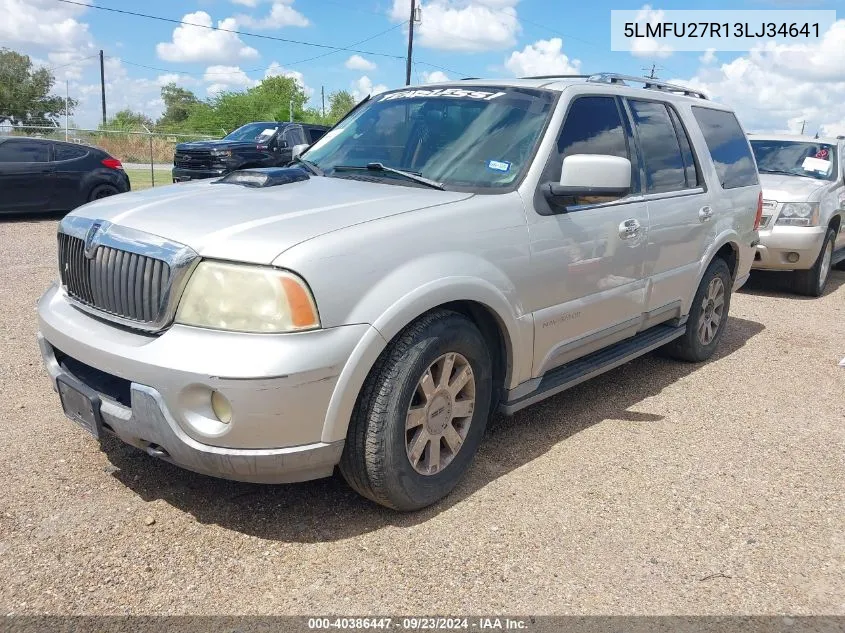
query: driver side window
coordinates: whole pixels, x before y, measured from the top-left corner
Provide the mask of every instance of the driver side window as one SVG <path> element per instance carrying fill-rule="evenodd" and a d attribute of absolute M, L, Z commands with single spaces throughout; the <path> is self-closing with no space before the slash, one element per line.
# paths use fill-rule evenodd
<path fill-rule="evenodd" d="M 628 147 L 627 133 L 617 99 L 611 96 L 585 96 L 576 98 L 571 104 L 557 141 L 557 157 L 552 161 L 553 169 L 550 180 L 557 181 L 560 177 L 563 160 L 566 156 L 577 154 L 591 154 L 608 155 L 631 159 Z M 615 198 L 604 196 L 579 197 L 574 203 L 580 205 L 607 202 Z M 632 191 L 638 191 L 637 171 L 632 169 Z"/>

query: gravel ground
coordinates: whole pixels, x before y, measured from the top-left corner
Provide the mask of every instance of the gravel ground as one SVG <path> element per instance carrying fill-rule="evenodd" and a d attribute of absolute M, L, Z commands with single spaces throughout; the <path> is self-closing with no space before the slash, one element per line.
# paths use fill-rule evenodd
<path fill-rule="evenodd" d="M 66 420 L 42 370 L 35 342 L 37 297 L 55 277 L 55 219 L 0 221 L 0 290 L 3 334 L 0 346 L 0 613 L 107 614 L 514 613 L 555 614 L 845 614 L 844 369 L 836 366 L 845 353 L 845 272 L 835 272 L 827 296 L 810 301 L 781 291 L 776 277 L 758 279 L 735 297 L 719 356 L 704 365 L 688 365 L 647 356 L 510 418 L 496 418 L 468 477 L 446 501 L 414 515 L 399 515 L 358 498 L 337 478 L 290 486 L 265 487 L 227 482 L 188 473 L 110 440 L 103 454 L 83 432 Z"/>

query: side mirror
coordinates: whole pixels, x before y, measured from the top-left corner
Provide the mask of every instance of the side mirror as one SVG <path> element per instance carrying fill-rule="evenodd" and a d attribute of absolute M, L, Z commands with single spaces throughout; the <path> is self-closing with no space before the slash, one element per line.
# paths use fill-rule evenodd
<path fill-rule="evenodd" d="M 292 160 L 296 158 L 306 151 L 310 146 L 307 144 L 298 144 L 293 146 L 292 150 L 292 154 L 291 158 Z"/>
<path fill-rule="evenodd" d="M 584 204 L 576 199 L 587 197 L 619 198 L 629 194 L 631 187 L 631 164 L 628 159 L 609 155 L 574 154 L 564 158 L 559 183 L 547 183 L 543 186 L 545 198 L 552 204 Z"/>

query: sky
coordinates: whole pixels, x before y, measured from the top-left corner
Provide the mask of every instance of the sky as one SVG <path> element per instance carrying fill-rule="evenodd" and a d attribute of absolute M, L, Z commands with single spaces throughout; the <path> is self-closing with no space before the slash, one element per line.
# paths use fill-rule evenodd
<path fill-rule="evenodd" d="M 803 124 L 808 133 L 845 134 L 845 0 L 737 0 L 708 2 L 597 0 L 423 0 L 414 42 L 412 84 L 469 77 L 510 77 L 542 74 L 612 72 L 643 76 L 655 64 L 658 78 L 693 86 L 734 107 L 746 129 L 752 131 L 799 131 Z M 63 95 L 66 89 L 80 103 L 72 119 L 80 127 L 96 126 L 100 120 L 99 49 L 104 50 L 108 112 L 129 108 L 156 117 L 162 112 L 160 86 L 173 81 L 204 98 L 223 90 L 244 90 L 271 74 L 292 76 L 302 84 L 314 107 L 321 107 L 321 93 L 344 89 L 359 97 L 404 85 L 409 0 L 79 0 L 84 3 L 266 36 L 236 35 L 49 0 L 0 0 L 0 45 L 30 55 L 36 64 L 52 68 L 58 82 L 53 92 Z M 664 10 L 687 9 L 838 9 L 838 19 L 817 42 L 793 44 L 764 42 L 749 52 L 678 52 L 664 46 L 643 45 L 633 52 L 610 51 L 610 9 L 638 10 L 643 20 L 661 20 Z M 270 38 L 356 49 L 339 51 Z"/>

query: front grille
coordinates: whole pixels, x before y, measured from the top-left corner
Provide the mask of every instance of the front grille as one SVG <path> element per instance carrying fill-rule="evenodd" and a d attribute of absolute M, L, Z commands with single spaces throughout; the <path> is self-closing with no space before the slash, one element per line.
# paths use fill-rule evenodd
<path fill-rule="evenodd" d="M 166 296 L 171 273 L 170 267 L 162 260 L 102 245 L 97 247 L 94 258 L 85 257 L 83 240 L 60 232 L 58 238 L 58 252 L 61 278 L 68 294 L 77 301 L 110 314 L 141 323 L 153 323 L 159 319 Z"/>
<path fill-rule="evenodd" d="M 198 151 L 196 152 L 180 152 L 175 154 L 174 161 L 174 166 L 181 168 L 195 169 L 202 168 L 210 168 L 213 163 L 213 158 L 210 152 L 206 151 Z"/>

